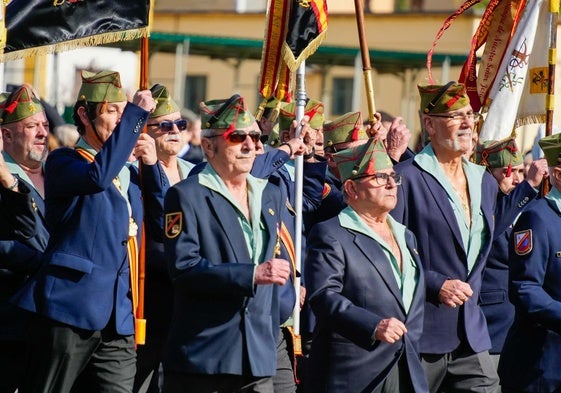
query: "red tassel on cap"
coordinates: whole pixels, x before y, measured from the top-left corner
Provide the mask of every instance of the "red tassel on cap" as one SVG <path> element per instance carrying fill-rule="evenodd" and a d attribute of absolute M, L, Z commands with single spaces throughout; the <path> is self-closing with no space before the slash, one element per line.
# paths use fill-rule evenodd
<path fill-rule="evenodd" d="M 512 173 L 512 164 L 509 164 L 507 168 L 506 175 L 505 175 L 506 177 L 510 177 Z"/>
<path fill-rule="evenodd" d="M 7 113 L 12 114 L 17 107 L 18 103 L 18 101 L 14 101 L 11 103 L 4 109 Z"/>
<path fill-rule="evenodd" d="M 351 136 L 351 140 L 353 141 L 357 141 L 359 138 L 359 128 L 355 126 L 355 127 L 352 132 Z"/>

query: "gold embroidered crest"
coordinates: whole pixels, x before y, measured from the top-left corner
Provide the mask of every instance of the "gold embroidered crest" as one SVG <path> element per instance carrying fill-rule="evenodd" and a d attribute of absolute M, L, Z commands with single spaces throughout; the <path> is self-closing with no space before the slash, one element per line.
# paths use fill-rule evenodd
<path fill-rule="evenodd" d="M 180 233 L 182 229 L 182 212 L 172 212 L 174 213 L 169 213 L 165 215 L 165 233 L 166 237 L 171 239 L 177 237 Z"/>

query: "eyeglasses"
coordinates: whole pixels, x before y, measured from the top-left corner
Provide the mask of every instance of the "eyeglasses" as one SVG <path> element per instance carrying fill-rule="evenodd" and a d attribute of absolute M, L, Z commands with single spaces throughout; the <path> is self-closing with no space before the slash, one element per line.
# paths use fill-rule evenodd
<path fill-rule="evenodd" d="M 394 173 L 390 174 L 382 173 L 376 173 L 371 175 L 367 175 L 363 177 L 356 178 L 355 180 L 371 179 L 375 179 L 377 184 L 381 186 L 385 186 L 388 185 L 390 177 L 394 181 L 395 185 L 401 185 L 402 181 L 402 175 L 400 174 Z"/>
<path fill-rule="evenodd" d="M 228 132 L 209 136 L 206 138 L 212 138 L 221 136 L 225 139 L 232 143 L 241 143 L 245 141 L 248 135 L 255 144 L 260 140 L 261 133 L 257 131 L 251 131 L 247 132 L 240 130 L 235 130 L 229 134 Z"/>
<path fill-rule="evenodd" d="M 452 120 L 454 122 L 459 123 L 465 120 L 472 121 L 475 123 L 479 122 L 482 116 L 478 113 L 470 112 L 463 114 L 462 113 L 440 114 L 427 114 L 429 115 L 427 116 L 444 118 Z"/>
<path fill-rule="evenodd" d="M 173 130 L 173 125 L 176 125 L 179 131 L 185 131 L 187 128 L 187 120 L 183 119 L 178 119 L 180 120 L 170 121 L 164 121 L 157 123 L 147 124 L 148 127 L 156 127 L 160 128 L 163 132 L 169 132 Z"/>

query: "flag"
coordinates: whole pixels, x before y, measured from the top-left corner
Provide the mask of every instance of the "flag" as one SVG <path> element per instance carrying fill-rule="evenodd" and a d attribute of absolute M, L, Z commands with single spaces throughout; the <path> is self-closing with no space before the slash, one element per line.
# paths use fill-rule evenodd
<path fill-rule="evenodd" d="M 326 0 L 294 0 L 292 5 L 286 38 L 283 48 L 283 56 L 286 63 L 291 71 L 295 72 L 301 63 L 307 58 L 315 52 L 322 42 L 326 35 L 327 29 L 327 19 L 328 13 Z"/>
<path fill-rule="evenodd" d="M 6 16 L 7 40 L 3 58 L 5 60 L 21 58 L 38 54 L 58 52 L 84 46 L 90 46 L 138 38 L 147 36 L 149 32 L 148 28 L 150 0 L 17 0 L 13 0 L 6 6 Z"/>
<path fill-rule="evenodd" d="M 548 62 L 549 26 L 549 5 L 547 1 L 541 0 L 528 0 L 525 5 L 521 19 L 518 23 L 503 57 L 489 92 L 487 103 L 482 109 L 483 113 L 487 113 L 480 132 L 480 140 L 496 140 L 506 138 L 513 134 L 514 130 L 521 125 L 544 122 L 546 111 L 546 98 L 549 80 Z"/>

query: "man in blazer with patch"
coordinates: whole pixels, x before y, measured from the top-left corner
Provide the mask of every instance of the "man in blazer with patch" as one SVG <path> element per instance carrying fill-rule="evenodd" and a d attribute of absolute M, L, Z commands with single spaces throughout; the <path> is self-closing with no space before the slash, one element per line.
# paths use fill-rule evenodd
<path fill-rule="evenodd" d="M 366 143 L 334 154 L 339 170 L 348 206 L 335 217 L 315 225 L 308 239 L 308 253 L 305 265 L 309 291 L 309 301 L 317 319 L 312 342 L 306 386 L 308 392 L 375 392 L 379 393 L 428 392 L 427 382 L 419 356 L 419 341 L 422 333 L 425 293 L 424 280 L 414 235 L 388 214 L 394 208 L 401 176 L 393 171 L 392 163 L 382 143 L 371 140 Z"/>
<path fill-rule="evenodd" d="M 284 205 L 278 188 L 264 179 L 255 178 L 249 174 L 254 162 L 256 145 L 259 141 L 260 132 L 242 97 L 235 95 L 226 100 L 214 100 L 201 103 L 202 133 L 202 144 L 208 163 L 200 173 L 191 176 L 169 189 L 165 199 L 165 235 L 164 244 L 174 288 L 174 307 L 164 364 L 164 392 L 205 391 L 236 391 L 273 392 L 272 376 L 276 367 L 276 349 L 279 331 L 279 302 L 277 285 L 284 285 L 290 275 L 290 266 L 287 260 L 277 258 L 279 244 L 280 213 Z"/>
<path fill-rule="evenodd" d="M 534 202 L 521 214 L 512 231 L 509 247 L 510 254 L 509 287 L 510 299 L 515 308 L 515 317 L 505 341 L 499 364 L 499 372 L 503 393 L 526 392 L 559 392 L 561 388 L 561 374 L 558 367 L 561 362 L 561 240 L 559 235 L 561 228 L 561 134 L 541 138 L 539 144 L 544 152 L 550 170 L 551 189 L 548 195 Z"/>
<path fill-rule="evenodd" d="M 474 129 L 479 117 L 472 110 L 464 85 L 451 82 L 445 85 L 420 85 L 422 121 L 432 141 L 413 158 L 396 165 L 394 170 L 403 176 L 403 184 L 398 190 L 398 203 L 392 214 L 397 221 L 402 223 L 416 235 L 427 287 L 424 330 L 420 345 L 420 350 L 431 392 L 451 391 L 490 392 L 498 386 L 498 376 L 488 352 L 491 345 L 484 315 L 478 303 L 484 267 L 491 247 L 494 228 L 494 215 L 497 197 L 497 183 L 484 167 L 471 163 L 463 156 L 471 147 Z"/>
<path fill-rule="evenodd" d="M 52 152 L 47 159 L 45 172 L 46 218 L 51 234 L 40 268 L 14 300 L 20 307 L 36 313 L 30 334 L 30 350 L 24 382 L 19 392 L 68 392 L 74 387 L 75 391 L 96 391 L 131 392 L 136 366 L 133 307 L 130 263 L 136 255 L 134 244 L 138 234 L 135 221 L 141 220 L 138 185 L 131 182 L 131 174 L 126 164 L 131 152 L 144 161 L 146 172 L 159 170 L 153 139 L 141 132 L 150 112 L 156 105 L 149 91 L 140 91 L 135 94 L 132 104 L 128 102 L 117 72 L 105 71 L 94 73 L 82 71 L 82 84 L 74 110 L 74 115 L 81 137 L 75 149 L 61 148 Z M 80 388 L 73 386 L 79 378 L 82 384 Z M 160 178 L 155 174 L 150 178 Z"/>

